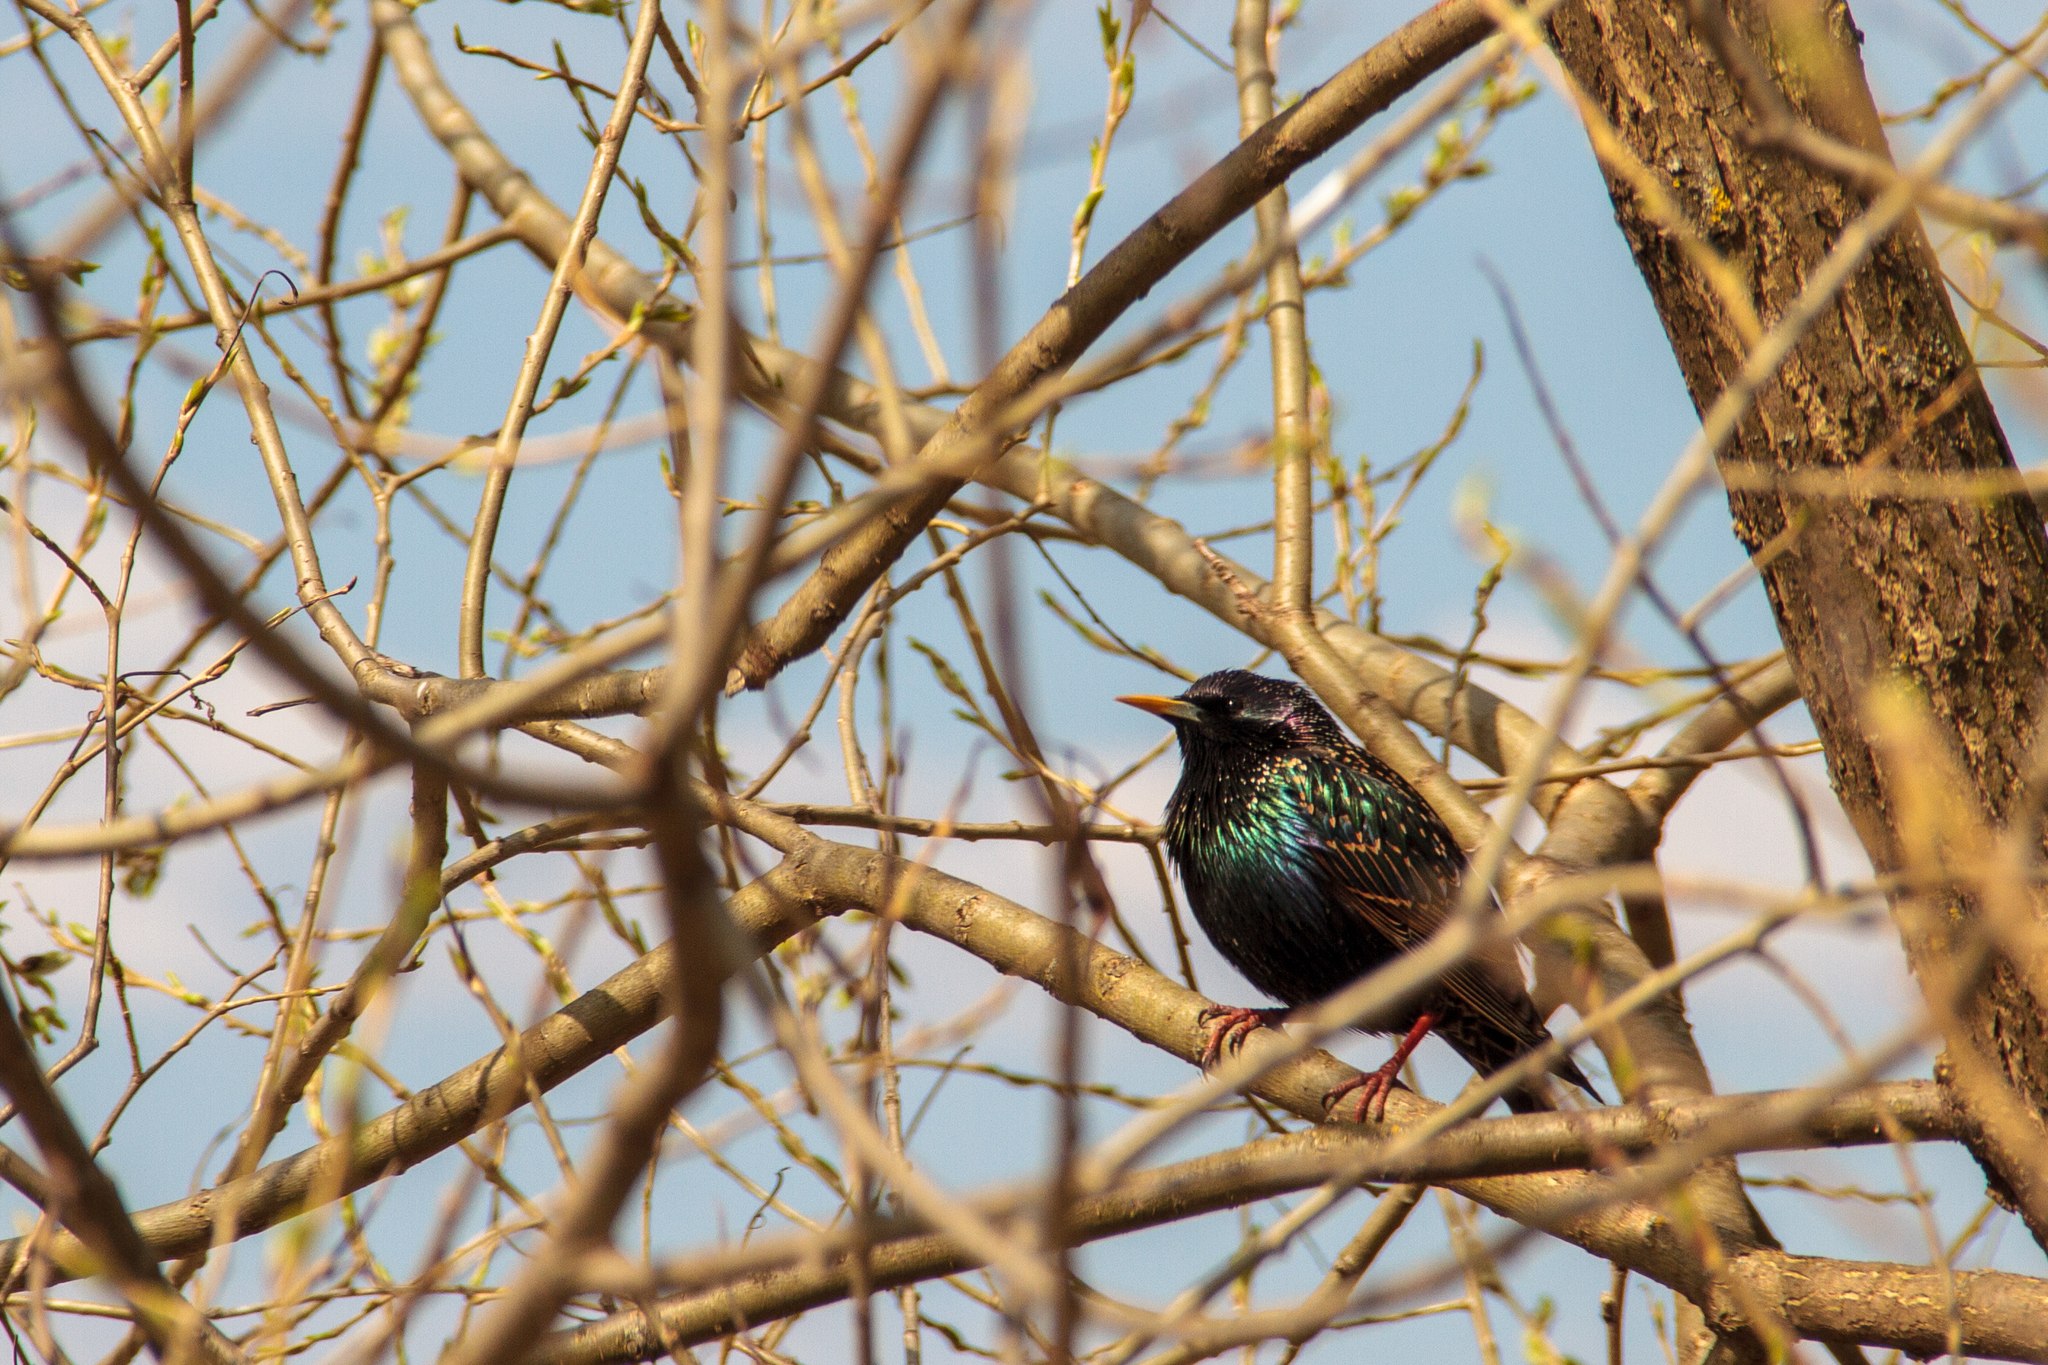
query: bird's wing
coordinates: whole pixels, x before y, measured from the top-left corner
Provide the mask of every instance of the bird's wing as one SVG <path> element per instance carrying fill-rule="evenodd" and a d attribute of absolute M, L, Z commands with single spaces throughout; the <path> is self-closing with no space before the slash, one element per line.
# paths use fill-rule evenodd
<path fill-rule="evenodd" d="M 1313 841 L 1311 857 L 1324 890 L 1404 953 L 1424 944 L 1444 925 L 1455 903 L 1466 864 L 1465 855 L 1418 793 L 1387 766 L 1361 749 L 1324 749 L 1286 766 L 1295 787 L 1299 813 Z M 1516 1038 L 1532 1040 L 1531 1011 L 1523 1002 L 1526 992 L 1511 940 L 1454 966 L 1440 978 L 1442 987 L 1462 1006 Z"/>

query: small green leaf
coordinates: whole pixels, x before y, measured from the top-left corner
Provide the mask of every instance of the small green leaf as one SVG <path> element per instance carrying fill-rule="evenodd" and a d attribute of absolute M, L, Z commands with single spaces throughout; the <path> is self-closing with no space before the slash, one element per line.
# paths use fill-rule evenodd
<path fill-rule="evenodd" d="M 1115 17 L 1110 0 L 1106 0 L 1097 12 L 1101 40 L 1106 64 L 1113 69 L 1116 63 L 1116 50 L 1121 32 L 1121 24 Z"/>
<path fill-rule="evenodd" d="M 975 705 L 972 695 L 956 670 L 936 649 L 913 636 L 909 642 L 912 648 L 925 657 L 932 669 L 938 682 L 947 692 L 965 702 L 971 707 Z"/>
<path fill-rule="evenodd" d="M 69 954 L 56 951 L 50 951 L 30 955 L 15 964 L 18 974 L 28 978 L 43 978 L 67 965 L 71 959 Z"/>
<path fill-rule="evenodd" d="M 148 897 L 156 888 L 160 880 L 166 855 L 165 845 L 149 848 L 123 850 L 115 854 L 115 864 L 121 875 L 122 888 L 129 895 L 140 898 Z"/>

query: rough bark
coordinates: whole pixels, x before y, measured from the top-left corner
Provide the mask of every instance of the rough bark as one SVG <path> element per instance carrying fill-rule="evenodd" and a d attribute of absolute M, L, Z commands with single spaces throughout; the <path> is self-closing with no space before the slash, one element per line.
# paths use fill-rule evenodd
<path fill-rule="evenodd" d="M 1759 565 L 1796 677 L 1823 740 L 1833 785 L 1879 870 L 1899 870 L 1909 859 L 1901 808 L 1910 776 L 1888 766 L 1867 709 L 1874 683 L 1896 682 L 1921 701 L 1965 788 L 1947 794 L 1999 828 L 2014 818 L 2038 822 L 2027 797 L 2048 667 L 2048 546 L 2039 512 L 2025 496 L 1902 497 L 1896 476 L 2010 474 L 2013 460 L 1954 316 L 1928 240 L 1911 216 L 1878 244 L 1757 397 L 1719 454 L 1736 533 Z M 1682 7 L 1629 0 L 1575 0 L 1553 15 L 1550 35 L 1565 66 L 1703 239 L 1744 279 L 1761 326 L 1773 326 L 1870 197 L 1766 143 L 1735 79 Z M 2006 1095 L 1959 1094 L 1978 1129 L 1972 1146 L 1995 1188 L 2014 1198 L 2037 1240 L 2048 1246 L 2048 1187 L 2038 1161 L 2048 1089 L 2048 1009 L 2008 958 L 1994 955 L 1948 1039 L 1951 1063 L 1966 1048 L 2012 1088 Z M 1887 153 L 1848 11 L 1731 0 L 1726 18 L 1796 113 L 1821 132 L 1871 153 Z M 1705 413 L 1744 366 L 1743 324 L 1628 181 L 1607 170 L 1617 218 L 1652 295 L 1695 403 Z M 1956 934 L 1906 934 L 1908 957 L 1929 990 L 1948 988 Z M 1935 912 L 1949 925 L 1981 923 L 1984 908 L 1967 895 L 1942 893 Z M 1892 471 L 1893 483 L 1848 488 L 1857 467 Z M 1842 476 L 1834 492 L 1817 486 L 1822 471 Z M 2041 924 L 2039 896 L 2025 910 Z"/>

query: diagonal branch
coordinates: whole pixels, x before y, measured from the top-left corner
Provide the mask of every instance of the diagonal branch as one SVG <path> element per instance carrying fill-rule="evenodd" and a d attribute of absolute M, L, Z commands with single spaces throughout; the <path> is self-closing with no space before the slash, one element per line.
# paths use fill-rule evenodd
<path fill-rule="evenodd" d="M 176 1360 L 191 1352 L 210 1365 L 228 1365 L 245 1357 L 186 1299 L 171 1286 L 122 1203 L 118 1189 L 98 1164 L 44 1074 L 11 1008 L 0 1008 L 0 1082 L 44 1158 L 49 1200 L 46 1210 L 60 1220 L 94 1273 L 106 1276 L 132 1309 L 137 1325 L 160 1359 Z M 21 1255 L 25 1239 L 16 1239 L 0 1262 L 13 1269 Z"/>
<path fill-rule="evenodd" d="M 828 550 L 814 572 L 751 637 L 735 663 L 729 689 L 760 688 L 789 662 L 818 648 L 881 572 L 894 561 L 967 480 L 967 473 L 1009 444 L 1009 433 L 993 428 L 1006 408 L 1041 382 L 1069 368 L 1105 330 L 1193 252 L 1309 163 L 1486 34 L 1488 26 L 1476 5 L 1463 0 L 1441 0 L 1238 145 L 1103 257 L 1019 339 L 919 453 L 920 462 L 945 471 Z"/>

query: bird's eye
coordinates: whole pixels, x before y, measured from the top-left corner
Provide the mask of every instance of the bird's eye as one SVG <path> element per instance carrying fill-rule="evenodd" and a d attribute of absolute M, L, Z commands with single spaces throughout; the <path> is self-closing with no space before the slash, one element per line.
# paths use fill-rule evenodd
<path fill-rule="evenodd" d="M 1209 704 L 1210 708 L 1219 715 L 1227 718 L 1236 715 L 1239 710 L 1238 698 L 1223 696 L 1212 699 Z"/>

